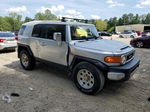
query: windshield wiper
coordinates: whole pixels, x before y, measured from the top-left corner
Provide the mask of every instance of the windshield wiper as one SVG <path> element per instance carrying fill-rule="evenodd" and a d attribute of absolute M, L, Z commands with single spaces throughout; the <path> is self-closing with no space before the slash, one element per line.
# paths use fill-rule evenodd
<path fill-rule="evenodd" d="M 81 38 L 85 40 L 94 39 L 98 39 L 100 37 L 94 36 L 90 37 L 82 36 Z"/>

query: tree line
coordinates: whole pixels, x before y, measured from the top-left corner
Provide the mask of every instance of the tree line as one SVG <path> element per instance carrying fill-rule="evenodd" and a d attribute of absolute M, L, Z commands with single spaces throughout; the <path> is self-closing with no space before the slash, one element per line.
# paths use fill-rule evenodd
<path fill-rule="evenodd" d="M 115 26 L 121 25 L 138 24 L 150 24 L 150 13 L 142 15 L 135 14 L 135 15 L 131 13 L 127 14 L 123 14 L 120 18 L 115 17 L 108 19 L 104 20 L 98 19 L 99 20 L 90 19 L 89 22 L 95 25 L 99 32 L 100 31 L 106 31 L 111 32 L 115 31 Z M 15 13 L 9 13 L 9 15 L 4 17 L 0 16 L 0 31 L 18 31 L 20 27 L 23 23 L 29 22 L 35 20 L 60 20 L 56 15 L 52 14 L 50 10 L 45 10 L 45 12 L 43 13 L 40 12 L 35 14 L 34 17 L 35 18 L 25 17 L 24 21 L 23 19 L 22 21 L 22 15 Z"/>

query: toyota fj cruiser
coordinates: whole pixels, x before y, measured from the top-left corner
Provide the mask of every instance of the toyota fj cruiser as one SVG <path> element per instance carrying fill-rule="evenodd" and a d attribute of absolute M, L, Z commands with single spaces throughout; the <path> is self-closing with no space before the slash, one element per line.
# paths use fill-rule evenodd
<path fill-rule="evenodd" d="M 73 78 L 75 84 L 79 90 L 86 94 L 94 94 L 102 90 L 106 81 L 106 80 L 125 81 L 129 79 L 135 72 L 139 66 L 140 60 L 134 56 L 135 51 L 134 48 L 126 44 L 115 41 L 103 39 L 100 38 L 96 29 L 94 25 L 86 23 L 74 22 L 50 21 L 34 21 L 23 24 L 19 32 L 18 49 L 18 56 L 20 60 L 22 67 L 26 70 L 31 70 L 35 67 L 36 61 L 42 62 L 44 61 L 49 62 L 58 66 L 64 67 L 68 70 L 68 74 Z"/>

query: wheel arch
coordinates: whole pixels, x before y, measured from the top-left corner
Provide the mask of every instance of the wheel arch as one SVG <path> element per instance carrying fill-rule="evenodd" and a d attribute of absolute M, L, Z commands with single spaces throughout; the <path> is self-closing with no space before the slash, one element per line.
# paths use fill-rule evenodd
<path fill-rule="evenodd" d="M 93 59 L 85 57 L 79 56 L 74 56 L 73 60 L 70 66 L 70 70 L 73 71 L 73 70 L 77 64 L 79 64 L 81 62 L 87 62 L 93 64 L 95 66 L 104 73 L 104 76 L 106 74 L 108 70 L 108 66 L 98 60 Z"/>
<path fill-rule="evenodd" d="M 18 53 L 18 58 L 20 58 L 20 56 L 19 55 L 22 50 L 24 50 L 28 51 L 31 56 L 34 56 L 32 51 L 30 47 L 30 46 L 22 44 L 18 44 L 18 51 L 17 49 Z"/>

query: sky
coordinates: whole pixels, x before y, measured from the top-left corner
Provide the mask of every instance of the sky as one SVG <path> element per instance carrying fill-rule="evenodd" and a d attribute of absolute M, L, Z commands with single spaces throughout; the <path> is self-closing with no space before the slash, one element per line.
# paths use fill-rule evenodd
<path fill-rule="evenodd" d="M 141 14 L 145 14 L 150 13 L 150 0 L 1 0 L 0 7 L 0 16 L 7 16 L 9 13 L 14 12 L 21 14 L 23 17 L 24 18 L 27 16 L 33 18 L 34 18 L 34 15 L 39 12 L 43 12 L 47 9 L 51 10 L 51 12 L 59 17 L 65 16 L 66 17 L 73 17 L 83 19 L 108 19 L 112 17 L 120 17 L 125 13 Z"/>

